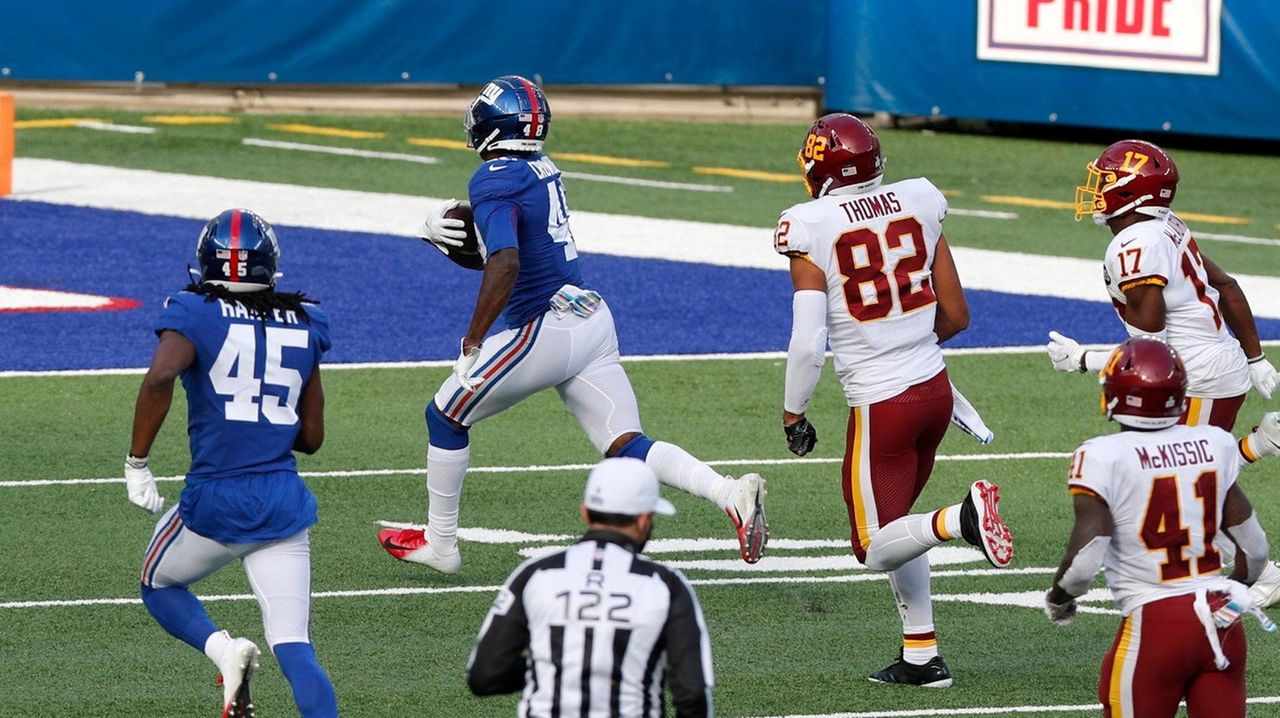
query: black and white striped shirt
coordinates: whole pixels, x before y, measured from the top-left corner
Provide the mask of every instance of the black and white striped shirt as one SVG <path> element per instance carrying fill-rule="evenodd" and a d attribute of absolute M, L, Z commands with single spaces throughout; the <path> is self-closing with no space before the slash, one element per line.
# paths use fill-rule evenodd
<path fill-rule="evenodd" d="M 512 573 L 498 595 L 482 627 L 468 666 L 469 687 L 479 696 L 524 690 L 517 714 L 528 718 L 593 717 L 652 717 L 665 715 L 664 684 L 668 685 L 677 717 L 711 716 L 713 678 L 709 638 L 697 598 L 683 575 L 637 554 L 635 545 L 626 536 L 608 531 L 591 531 L 578 543 L 564 551 L 525 562 Z"/>

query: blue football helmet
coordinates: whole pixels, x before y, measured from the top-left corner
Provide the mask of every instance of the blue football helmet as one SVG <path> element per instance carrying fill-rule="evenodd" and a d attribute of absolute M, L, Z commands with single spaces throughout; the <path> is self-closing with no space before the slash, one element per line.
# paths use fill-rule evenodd
<path fill-rule="evenodd" d="M 519 75 L 507 75 L 491 80 L 469 107 L 464 118 L 468 146 L 481 154 L 490 149 L 502 149 L 535 152 L 541 150 L 552 118 L 550 107 L 543 92 L 536 84 Z"/>
<path fill-rule="evenodd" d="M 279 243 L 271 226 L 255 213 L 244 209 L 228 209 L 209 221 L 202 230 L 196 248 L 200 282 L 222 286 L 232 292 L 251 292 L 273 287 L 280 255 Z"/>

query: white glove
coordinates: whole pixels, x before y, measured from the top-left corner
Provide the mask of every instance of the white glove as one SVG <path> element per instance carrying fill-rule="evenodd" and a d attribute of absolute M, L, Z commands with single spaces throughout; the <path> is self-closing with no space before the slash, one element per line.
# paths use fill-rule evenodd
<path fill-rule="evenodd" d="M 152 513 L 158 513 L 162 510 L 165 500 L 158 492 L 154 477 L 147 464 L 147 457 L 136 457 L 129 455 L 126 459 L 124 471 L 128 498 L 131 503 Z"/>
<path fill-rule="evenodd" d="M 1054 603 L 1049 599 L 1052 594 L 1052 589 L 1045 594 L 1045 601 L 1044 610 L 1047 617 L 1056 625 L 1063 626 L 1070 625 L 1074 620 L 1077 610 L 1077 604 L 1073 597 L 1066 602 L 1061 604 Z"/>
<path fill-rule="evenodd" d="M 433 244 L 458 248 L 462 247 L 467 236 L 464 220 L 445 218 L 445 213 L 457 207 L 461 204 L 458 200 L 452 198 L 437 206 L 425 220 L 419 232 L 421 238 Z"/>
<path fill-rule="evenodd" d="M 1256 357 L 1248 360 L 1251 383 L 1256 391 L 1265 399 L 1271 399 L 1280 379 L 1275 368 L 1267 361 L 1264 353 Z"/>
<path fill-rule="evenodd" d="M 1255 453 L 1261 455 L 1280 456 L 1280 412 L 1270 412 L 1264 414 L 1259 424 L 1247 437 Z"/>
<path fill-rule="evenodd" d="M 1085 371 L 1082 360 L 1086 352 L 1080 346 L 1078 342 L 1055 331 L 1049 331 L 1050 340 L 1045 346 L 1054 369 L 1063 372 L 1071 372 L 1080 373 Z"/>
<path fill-rule="evenodd" d="M 482 377 L 469 375 L 480 355 L 481 349 L 477 346 L 468 351 L 460 347 L 460 354 L 453 366 L 453 372 L 462 386 L 469 391 L 474 391 L 483 381 Z"/>

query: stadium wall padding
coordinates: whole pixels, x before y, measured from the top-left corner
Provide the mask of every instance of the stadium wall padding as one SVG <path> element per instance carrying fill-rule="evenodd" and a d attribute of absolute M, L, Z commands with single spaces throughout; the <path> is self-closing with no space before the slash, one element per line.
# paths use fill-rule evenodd
<path fill-rule="evenodd" d="M 977 1 L 898 0 L 874 3 L 864 0 L 827 0 L 828 26 L 833 33 L 827 46 L 825 101 L 827 108 L 854 111 L 884 111 L 893 113 L 1129 129 L 1150 133 L 1163 131 L 1280 140 L 1280 13 L 1275 2 L 1223 0 L 1219 76 L 1205 76 L 977 60 Z"/>
<path fill-rule="evenodd" d="M 59 2 L 7 3 L 0 26 L 0 66 L 12 80 L 133 81 L 140 71 L 147 81 L 221 83 L 480 83 L 509 72 L 539 77 L 548 84 L 731 84 L 816 86 L 822 62 L 823 2 L 760 0 L 651 0 L 640 4 L 575 0 L 456 2 L 448 0 L 359 0 L 353 3 L 306 0 L 230 0 L 218 3 L 184 0 L 141 2 L 118 0 L 63 0 Z"/>
<path fill-rule="evenodd" d="M 307 84 L 481 83 L 499 74 L 520 73 L 553 85 L 823 85 L 828 109 L 1116 128 L 1280 140 L 1280 41 L 1280 15 L 1269 1 L 1222 0 L 1219 75 L 1205 76 L 982 60 L 977 59 L 978 4 L 1005 0 L 654 0 L 642 4 L 571 0 L 465 3 L 442 0 L 362 0 L 347 3 L 279 0 L 129 2 L 125 0 L 63 0 L 57 3 L 5 3 L 0 30 L 0 80 L 132 82 L 139 71 L 145 80 L 176 83 Z"/>

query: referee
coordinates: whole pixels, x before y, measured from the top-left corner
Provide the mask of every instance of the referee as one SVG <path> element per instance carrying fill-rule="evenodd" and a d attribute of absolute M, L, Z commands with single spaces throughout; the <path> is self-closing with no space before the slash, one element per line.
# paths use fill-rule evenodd
<path fill-rule="evenodd" d="M 665 715 L 664 685 L 668 683 L 677 718 L 712 716 L 712 668 L 709 638 L 697 598 L 684 576 L 639 554 L 653 531 L 653 513 L 675 514 L 673 504 L 660 497 L 658 479 L 643 461 L 627 458 L 609 458 L 593 468 L 588 480 L 581 512 L 589 530 L 579 542 L 564 551 L 526 561 L 513 572 L 499 592 L 481 630 L 468 664 L 469 687 L 478 696 L 524 691 L 518 715 L 536 717 L 584 716 L 657 717 Z"/>

